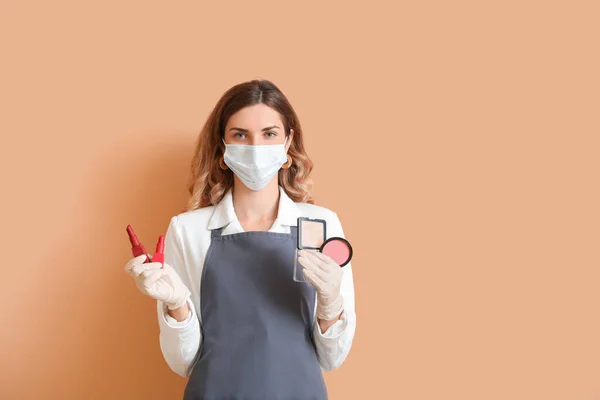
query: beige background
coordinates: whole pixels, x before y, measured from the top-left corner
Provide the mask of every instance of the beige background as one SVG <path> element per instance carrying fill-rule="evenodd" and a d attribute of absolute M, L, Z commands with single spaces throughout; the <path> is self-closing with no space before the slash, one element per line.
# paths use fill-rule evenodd
<path fill-rule="evenodd" d="M 2 276 L 0 290 L 0 399 L 178 399 L 186 382 L 169 370 L 160 353 L 154 302 L 139 294 L 122 268 L 130 254 L 124 226 L 131 222 L 144 242 L 151 244 L 186 203 L 185 184 L 195 136 L 220 95 L 233 84 L 256 77 L 272 79 L 289 96 L 304 126 L 309 154 L 313 160 L 317 203 L 337 211 L 353 246 L 358 324 L 353 350 L 341 368 L 325 375 L 332 399 L 600 399 L 600 162 L 599 7 L 595 1 L 441 2 L 275 2 L 152 2 L 4 1 L 0 3 L 1 78 L 0 93 L 2 148 Z"/>

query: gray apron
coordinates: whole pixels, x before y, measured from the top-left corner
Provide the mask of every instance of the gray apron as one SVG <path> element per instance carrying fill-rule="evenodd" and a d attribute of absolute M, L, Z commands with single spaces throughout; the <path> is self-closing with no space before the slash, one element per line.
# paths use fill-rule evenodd
<path fill-rule="evenodd" d="M 256 231 L 221 235 L 222 228 L 211 231 L 211 243 L 206 255 L 201 280 L 201 314 L 203 337 L 197 360 L 185 389 L 184 400 L 242 399 L 247 400 L 326 400 L 328 396 L 313 341 L 312 332 L 314 317 L 315 289 L 309 285 L 293 281 L 293 270 L 297 227 L 290 227 L 291 234 Z"/>

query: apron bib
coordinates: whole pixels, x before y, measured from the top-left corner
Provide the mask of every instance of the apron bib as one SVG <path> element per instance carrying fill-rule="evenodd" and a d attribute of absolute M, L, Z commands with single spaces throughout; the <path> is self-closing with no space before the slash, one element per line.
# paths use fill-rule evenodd
<path fill-rule="evenodd" d="M 323 376 L 317 358 L 312 335 L 316 289 L 308 285 L 294 282 L 293 273 L 297 228 L 290 226 L 291 234 L 268 232 L 249 232 L 221 235 L 222 228 L 211 231 L 211 243 L 207 252 L 201 279 L 201 315 L 203 339 L 197 360 L 185 389 L 184 400 L 242 399 L 247 400 L 324 400 L 328 398 Z"/>

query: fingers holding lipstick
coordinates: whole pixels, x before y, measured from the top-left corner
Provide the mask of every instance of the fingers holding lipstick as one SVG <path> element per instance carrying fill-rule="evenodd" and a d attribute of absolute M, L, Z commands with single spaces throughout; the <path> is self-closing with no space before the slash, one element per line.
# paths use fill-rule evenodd
<path fill-rule="evenodd" d="M 156 263 L 150 262 L 152 263 L 147 263 L 141 264 L 134 266 L 132 270 L 133 270 L 134 275 L 139 278 L 140 276 L 144 278 L 146 278 L 151 275 L 154 271 L 158 270 L 162 267 L 162 263 Z"/>
<path fill-rule="evenodd" d="M 166 279 L 171 290 L 174 288 L 168 276 L 168 272 L 164 269 L 159 269 L 151 272 L 148 277 L 144 279 L 143 284 L 147 291 L 152 296 L 157 294 L 157 289 L 158 282 L 162 279 Z"/>
<path fill-rule="evenodd" d="M 133 262 L 127 268 L 135 280 L 137 288 L 144 294 L 163 302 L 171 309 L 179 308 L 188 299 L 191 294 L 181 279 L 169 264 L 159 261 L 147 263 L 137 263 Z"/>
<path fill-rule="evenodd" d="M 141 265 L 146 261 L 146 255 L 140 255 L 140 256 L 130 259 L 126 265 L 125 266 L 125 271 L 132 276 L 136 276 L 135 275 L 133 271 L 134 267 Z"/>

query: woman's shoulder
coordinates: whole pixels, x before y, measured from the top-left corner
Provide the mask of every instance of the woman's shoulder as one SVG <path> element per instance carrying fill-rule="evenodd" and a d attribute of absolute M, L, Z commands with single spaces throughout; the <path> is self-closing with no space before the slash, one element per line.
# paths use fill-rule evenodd
<path fill-rule="evenodd" d="M 172 217 L 171 223 L 175 225 L 180 229 L 188 229 L 191 227 L 201 227 L 206 228 L 207 225 L 214 212 L 215 206 L 211 205 L 212 206 L 203 207 L 198 209 L 187 211 L 182 212 Z"/>

